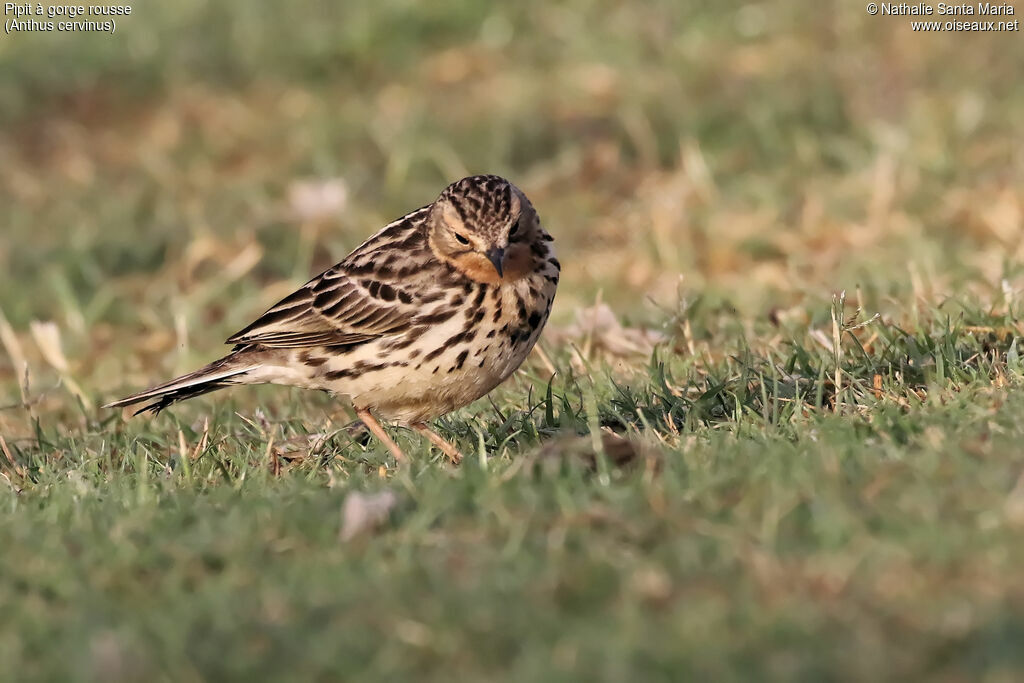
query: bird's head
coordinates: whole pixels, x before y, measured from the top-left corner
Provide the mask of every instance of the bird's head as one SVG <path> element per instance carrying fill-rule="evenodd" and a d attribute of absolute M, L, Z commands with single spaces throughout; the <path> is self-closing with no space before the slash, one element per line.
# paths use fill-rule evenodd
<path fill-rule="evenodd" d="M 430 244 L 436 255 L 473 280 L 492 284 L 517 277 L 520 264 L 529 253 L 529 246 L 539 230 L 539 220 L 531 204 L 521 191 L 504 178 L 494 175 L 479 175 L 465 178 L 449 185 L 432 205 L 429 218 Z"/>

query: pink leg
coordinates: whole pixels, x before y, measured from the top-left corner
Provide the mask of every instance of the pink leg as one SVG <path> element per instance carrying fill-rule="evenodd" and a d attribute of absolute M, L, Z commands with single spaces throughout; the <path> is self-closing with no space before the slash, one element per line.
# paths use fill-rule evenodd
<path fill-rule="evenodd" d="M 423 435 L 449 457 L 453 464 L 459 464 L 462 458 L 461 454 L 455 446 L 430 429 L 426 424 L 421 422 L 412 425 L 413 429 Z"/>
<path fill-rule="evenodd" d="M 356 414 L 371 432 L 375 436 L 387 447 L 394 456 L 398 463 L 404 463 L 408 460 L 404 453 L 385 431 L 380 424 L 367 409 L 360 409 L 356 408 Z"/>

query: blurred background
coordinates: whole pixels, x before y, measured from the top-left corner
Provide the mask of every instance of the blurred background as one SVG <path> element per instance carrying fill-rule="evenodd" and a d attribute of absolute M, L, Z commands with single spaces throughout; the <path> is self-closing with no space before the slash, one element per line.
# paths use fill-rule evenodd
<path fill-rule="evenodd" d="M 180 0 L 137 3 L 113 33 L 0 33 L 0 509 L 0 660 L 8 676 L 44 680 L 678 680 L 688 670 L 696 680 L 1021 680 L 1024 669 L 1024 485 L 1021 294 L 1024 290 L 1024 56 L 1020 33 L 913 33 L 909 17 L 868 16 L 863 1 L 522 0 L 334 1 Z M 438 421 L 468 456 L 454 472 L 407 429 L 393 432 L 413 463 L 396 469 L 376 442 L 363 449 L 338 428 L 352 417 L 321 392 L 246 387 L 187 402 L 153 419 L 126 420 L 98 405 L 216 358 L 225 338 L 391 220 L 433 200 L 450 181 L 482 171 L 506 175 L 528 194 L 555 240 L 564 269 L 550 324 L 524 369 L 484 399 Z"/>
<path fill-rule="evenodd" d="M 505 174 L 528 193 L 557 242 L 564 269 L 551 330 L 571 324 L 577 311 L 600 300 L 628 324 L 657 326 L 684 300 L 737 312 L 744 320 L 805 315 L 802 307 L 854 287 L 873 310 L 970 290 L 993 300 L 1022 285 L 1024 60 L 1019 33 L 913 33 L 908 18 L 869 16 L 859 3 L 618 1 L 487 3 L 392 0 L 364 3 L 185 0 L 137 5 L 113 33 L 19 33 L 0 38 L 0 321 L 8 353 L 0 355 L 0 404 L 18 402 L 26 362 L 41 386 L 63 375 L 88 406 L 213 357 L 225 338 L 313 273 L 335 262 L 387 221 L 432 200 L 447 183 L 469 173 Z M 23 416 L 0 412 L 0 430 L 24 428 Z"/>

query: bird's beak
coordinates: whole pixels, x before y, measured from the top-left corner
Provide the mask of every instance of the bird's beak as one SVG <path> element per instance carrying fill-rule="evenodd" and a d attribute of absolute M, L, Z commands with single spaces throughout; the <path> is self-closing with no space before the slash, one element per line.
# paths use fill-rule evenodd
<path fill-rule="evenodd" d="M 499 247 L 493 247 L 485 253 L 487 257 L 493 265 L 499 277 L 503 278 L 503 261 L 505 250 Z"/>

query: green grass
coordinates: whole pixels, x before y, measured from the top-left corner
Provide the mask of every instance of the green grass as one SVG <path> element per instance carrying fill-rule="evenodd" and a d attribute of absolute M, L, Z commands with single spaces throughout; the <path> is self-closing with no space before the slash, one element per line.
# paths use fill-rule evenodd
<path fill-rule="evenodd" d="M 137 6 L 114 35 L 13 35 L 0 40 L 0 509 L 0 656 L 5 678 L 47 680 L 921 680 L 1018 680 L 1024 671 L 1024 548 L 1024 206 L 1022 53 L 1016 35 L 913 35 L 903 19 L 866 16 L 861 6 L 585 2 L 516 4 L 379 2 L 361 9 L 309 0 L 284 4 L 228 1 Z M 155 419 L 125 420 L 97 405 L 212 359 L 224 338 L 388 220 L 428 201 L 457 175 L 503 172 L 527 191 L 553 235 L 565 270 L 543 351 L 489 397 L 438 421 L 468 457 L 456 470 L 412 432 L 392 430 L 413 463 L 399 470 L 380 445 L 343 430 L 352 412 L 326 395 L 274 387 L 236 389 L 179 405 Z M 338 178 L 349 191 L 344 205 L 319 217 L 300 217 L 291 196 L 296 180 Z M 386 491 L 396 498 L 386 517 L 350 539 L 342 537 L 345 502 Z M 626 330 L 589 329 L 577 319 L 598 300 L 609 305 Z M 657 331 L 658 344 L 637 342 L 641 330 Z"/>

